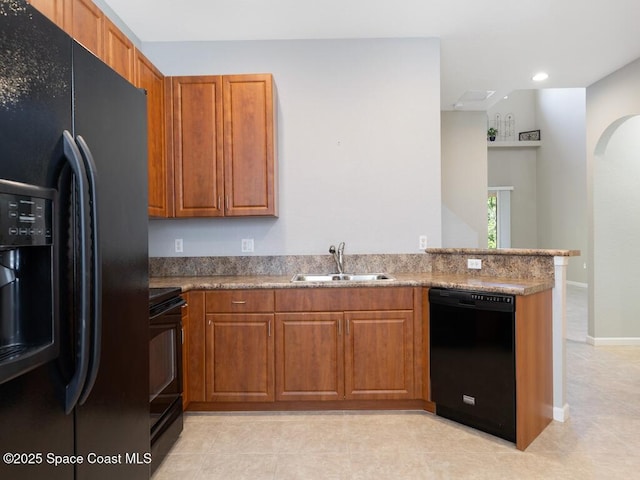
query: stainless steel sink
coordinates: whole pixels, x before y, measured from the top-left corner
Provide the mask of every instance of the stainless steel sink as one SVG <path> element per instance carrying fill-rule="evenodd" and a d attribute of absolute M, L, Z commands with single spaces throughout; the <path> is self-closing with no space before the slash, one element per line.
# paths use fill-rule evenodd
<path fill-rule="evenodd" d="M 343 273 L 342 274 L 336 273 L 334 274 L 297 274 L 292 277 L 291 282 L 332 282 L 336 281 L 351 282 L 385 281 L 391 281 L 396 279 L 386 274 L 380 273 L 359 273 L 355 274 Z"/>

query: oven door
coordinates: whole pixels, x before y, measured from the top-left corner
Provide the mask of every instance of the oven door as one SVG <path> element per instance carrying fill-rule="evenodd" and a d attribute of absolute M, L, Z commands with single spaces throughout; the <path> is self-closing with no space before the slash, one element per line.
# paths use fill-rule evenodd
<path fill-rule="evenodd" d="M 177 401 L 181 405 L 182 383 L 182 333 L 180 304 L 156 317 L 151 319 L 150 330 L 150 375 L 149 386 L 150 396 L 151 436 L 152 444 L 155 435 L 161 433 L 162 427 L 166 420 L 167 415 Z"/>

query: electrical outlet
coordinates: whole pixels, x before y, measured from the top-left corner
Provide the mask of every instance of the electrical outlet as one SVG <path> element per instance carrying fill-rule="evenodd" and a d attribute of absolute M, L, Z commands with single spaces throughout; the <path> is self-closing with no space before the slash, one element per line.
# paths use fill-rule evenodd
<path fill-rule="evenodd" d="M 175 239 L 175 252 L 178 253 L 182 253 L 183 251 L 183 239 L 179 238 L 180 239 Z"/>
<path fill-rule="evenodd" d="M 419 250 L 425 250 L 427 247 L 427 237 L 426 235 L 422 235 L 420 236 L 419 237 Z"/>
<path fill-rule="evenodd" d="M 254 239 L 242 239 L 241 242 L 241 250 L 243 253 L 247 253 L 254 252 Z"/>
<path fill-rule="evenodd" d="M 468 259 L 467 261 L 467 265 L 469 269 L 481 269 L 482 267 L 482 260 L 480 259 Z"/>

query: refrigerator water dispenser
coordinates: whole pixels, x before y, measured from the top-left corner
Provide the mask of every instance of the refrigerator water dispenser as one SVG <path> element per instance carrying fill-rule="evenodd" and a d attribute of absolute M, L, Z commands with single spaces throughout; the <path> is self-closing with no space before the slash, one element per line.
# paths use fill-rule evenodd
<path fill-rule="evenodd" d="M 0 384 L 10 380 L 57 357 L 59 350 L 57 338 L 57 318 L 55 296 L 56 287 L 53 282 L 56 266 L 53 236 L 53 209 L 56 192 L 52 189 L 48 189 L 0 179 Z"/>

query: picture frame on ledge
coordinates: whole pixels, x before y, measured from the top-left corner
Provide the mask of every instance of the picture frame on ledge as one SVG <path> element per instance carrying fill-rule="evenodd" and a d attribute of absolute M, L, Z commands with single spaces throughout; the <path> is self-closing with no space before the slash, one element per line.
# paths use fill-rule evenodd
<path fill-rule="evenodd" d="M 540 139 L 540 130 L 532 130 L 534 131 L 519 132 L 519 141 L 539 141 Z"/>

